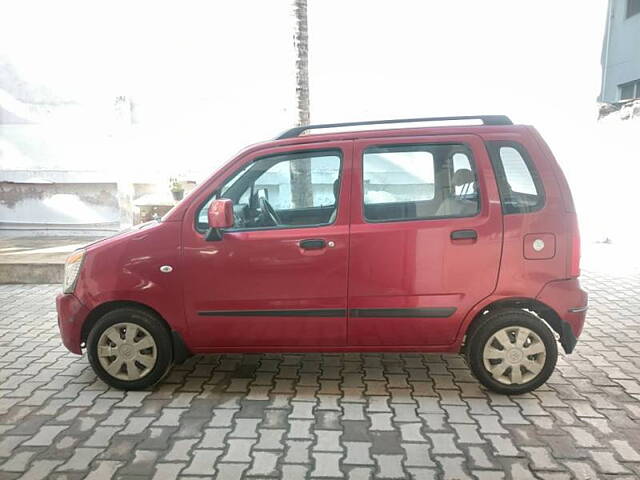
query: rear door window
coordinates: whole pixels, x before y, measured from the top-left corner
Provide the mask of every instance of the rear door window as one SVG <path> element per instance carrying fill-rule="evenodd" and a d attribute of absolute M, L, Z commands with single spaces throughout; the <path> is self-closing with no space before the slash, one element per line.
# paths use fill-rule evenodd
<path fill-rule="evenodd" d="M 489 142 L 489 147 L 493 167 L 496 177 L 502 204 L 503 213 L 507 214 L 516 213 L 526 213 L 536 211 L 544 205 L 544 194 L 538 174 L 523 146 L 514 142 Z"/>
<path fill-rule="evenodd" d="M 475 216 L 479 211 L 479 199 L 476 183 L 476 174 L 470 149 L 464 144 L 422 144 L 416 145 L 377 146 L 367 148 L 363 155 L 363 199 L 365 219 L 370 222 L 421 220 L 449 217 L 464 217 Z"/>

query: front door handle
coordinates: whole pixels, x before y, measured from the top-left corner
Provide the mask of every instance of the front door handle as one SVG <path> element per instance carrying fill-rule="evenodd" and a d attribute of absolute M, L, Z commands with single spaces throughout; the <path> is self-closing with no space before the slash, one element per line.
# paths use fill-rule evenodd
<path fill-rule="evenodd" d="M 477 239 L 477 233 L 475 230 L 471 229 L 466 229 L 464 230 L 458 230 L 451 232 L 450 236 L 451 240 Z"/>
<path fill-rule="evenodd" d="M 326 244 L 325 240 L 321 239 L 306 239 L 300 241 L 299 244 L 300 248 L 307 250 L 316 250 L 325 248 Z"/>

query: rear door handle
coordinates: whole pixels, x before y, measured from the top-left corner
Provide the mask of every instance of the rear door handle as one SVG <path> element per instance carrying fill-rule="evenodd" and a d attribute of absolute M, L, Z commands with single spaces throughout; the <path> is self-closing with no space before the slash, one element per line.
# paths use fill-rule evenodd
<path fill-rule="evenodd" d="M 326 244 L 325 240 L 321 239 L 307 239 L 299 241 L 300 248 L 307 250 L 314 250 L 321 249 L 325 248 Z"/>
<path fill-rule="evenodd" d="M 450 236 L 451 240 L 476 239 L 477 239 L 477 233 L 475 230 L 469 229 L 465 229 L 467 230 L 458 230 L 451 232 Z"/>

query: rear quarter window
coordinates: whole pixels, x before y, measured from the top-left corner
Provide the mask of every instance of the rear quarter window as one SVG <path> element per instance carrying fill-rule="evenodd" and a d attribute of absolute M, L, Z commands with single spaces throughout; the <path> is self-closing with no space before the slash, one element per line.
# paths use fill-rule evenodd
<path fill-rule="evenodd" d="M 538 173 L 525 148 L 516 142 L 501 142 L 488 142 L 488 146 L 501 200 L 503 213 L 507 214 L 532 212 L 540 209 L 544 204 L 544 191 Z"/>

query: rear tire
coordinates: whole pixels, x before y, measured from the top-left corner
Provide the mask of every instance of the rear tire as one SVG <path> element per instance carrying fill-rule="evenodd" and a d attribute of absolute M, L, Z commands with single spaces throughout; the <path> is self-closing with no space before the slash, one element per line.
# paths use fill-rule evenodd
<path fill-rule="evenodd" d="M 557 361 L 558 352 L 555 336 L 548 326 L 533 314 L 514 308 L 507 308 L 488 313 L 482 320 L 482 324 L 473 332 L 468 340 L 466 354 L 468 364 L 472 372 L 483 385 L 495 392 L 508 395 L 515 395 L 530 392 L 545 383 L 553 372 Z"/>
<path fill-rule="evenodd" d="M 91 329 L 87 338 L 87 353 L 89 361 L 95 372 L 104 382 L 115 388 L 125 390 L 138 390 L 150 387 L 159 382 L 170 371 L 173 355 L 171 338 L 167 329 L 160 319 L 151 313 L 141 309 L 126 307 L 109 312 L 97 320 Z"/>

